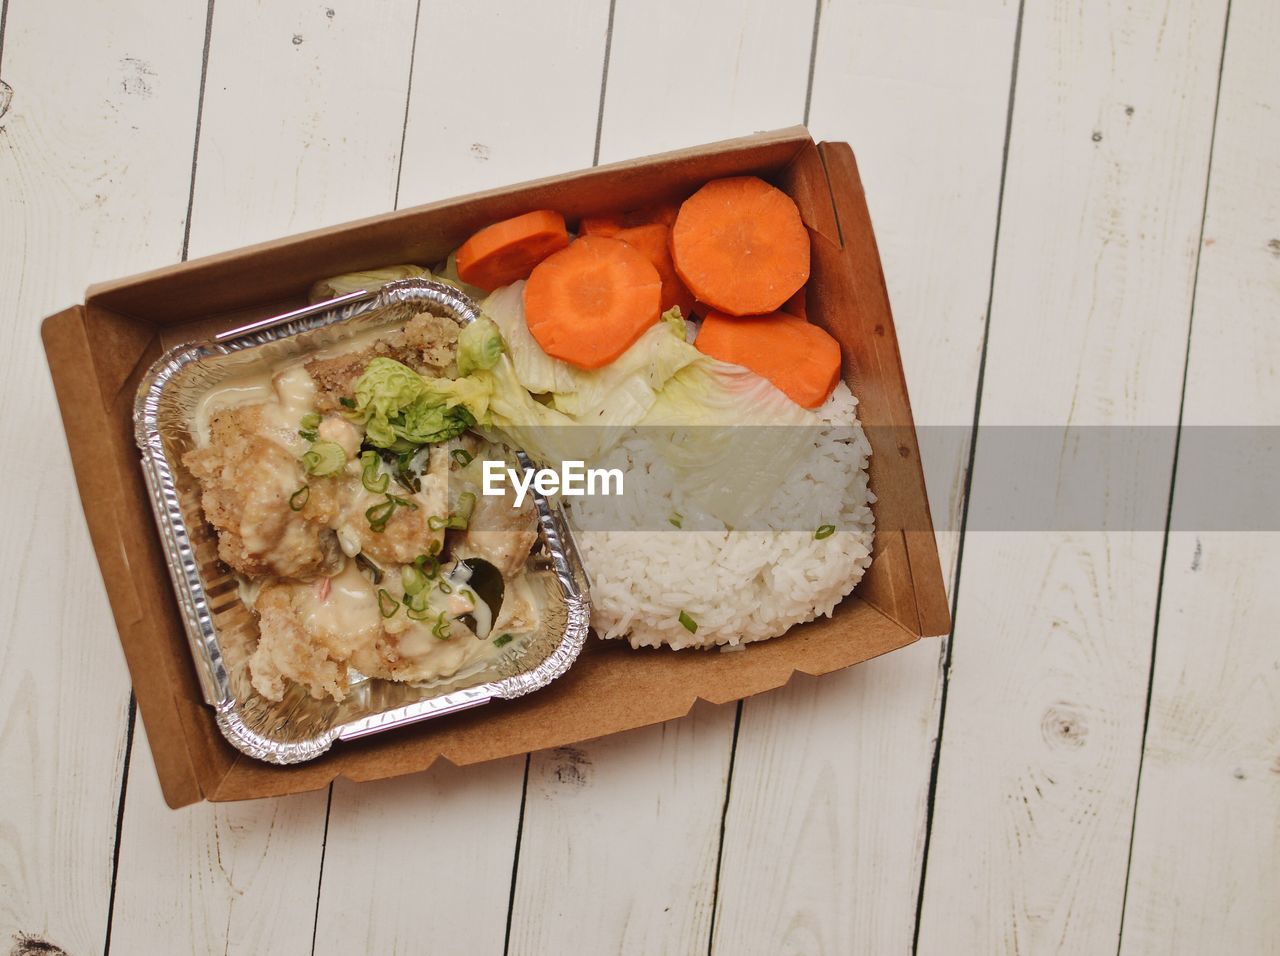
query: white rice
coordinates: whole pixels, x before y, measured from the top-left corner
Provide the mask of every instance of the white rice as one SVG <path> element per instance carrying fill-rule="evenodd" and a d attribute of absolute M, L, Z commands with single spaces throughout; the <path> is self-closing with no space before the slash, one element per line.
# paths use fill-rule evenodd
<path fill-rule="evenodd" d="M 856 400 L 843 382 L 817 412 L 827 427 L 816 433 L 810 454 L 802 455 L 792 475 L 805 487 L 791 487 L 758 524 L 767 530 L 730 530 L 708 515 L 683 523 L 682 531 L 622 530 L 578 530 L 575 535 L 592 582 L 593 627 L 602 638 L 627 638 L 633 647 L 666 645 L 672 648 L 735 646 L 780 635 L 794 625 L 828 614 L 856 585 L 871 562 L 873 519 L 866 466 L 871 452 L 856 415 Z M 665 465 L 643 439 L 625 441 L 608 462 L 634 474 L 643 471 L 650 480 L 627 483 L 625 507 L 638 517 L 670 513 L 690 513 L 677 484 L 660 480 Z M 581 498 L 571 506 L 576 525 L 589 526 L 590 499 Z M 814 530 L 823 522 L 839 529 L 825 539 L 816 540 Z M 681 613 L 697 625 L 694 633 L 681 623 Z"/>

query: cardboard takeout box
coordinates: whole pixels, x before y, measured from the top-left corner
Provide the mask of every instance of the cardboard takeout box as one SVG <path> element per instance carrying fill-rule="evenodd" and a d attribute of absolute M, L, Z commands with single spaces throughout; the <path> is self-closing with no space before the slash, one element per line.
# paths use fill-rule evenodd
<path fill-rule="evenodd" d="M 41 328 L 87 521 L 166 799 L 171 806 L 272 796 L 320 788 L 339 776 L 363 781 L 423 770 L 439 758 L 466 764 L 584 740 L 680 717 L 700 698 L 720 704 L 779 687 L 795 673 L 826 674 L 949 629 L 949 617 L 903 372 L 876 244 L 853 154 L 846 143 L 814 143 L 804 128 L 794 128 L 631 161 L 431 204 L 241 249 L 89 288 L 85 302 L 48 318 Z M 202 697 L 150 507 L 133 435 L 133 398 L 141 375 L 165 349 L 305 304 L 307 288 L 318 278 L 399 262 L 435 263 L 482 225 L 536 208 L 557 208 L 569 219 L 683 197 L 710 178 L 759 174 L 787 191 L 797 201 L 813 242 L 808 317 L 842 342 L 845 372 L 873 447 L 870 476 L 877 525 L 873 566 L 833 615 L 737 653 L 629 649 L 624 643 L 592 641 L 568 674 L 536 694 L 336 746 L 314 762 L 287 767 L 259 763 L 224 742 Z"/>

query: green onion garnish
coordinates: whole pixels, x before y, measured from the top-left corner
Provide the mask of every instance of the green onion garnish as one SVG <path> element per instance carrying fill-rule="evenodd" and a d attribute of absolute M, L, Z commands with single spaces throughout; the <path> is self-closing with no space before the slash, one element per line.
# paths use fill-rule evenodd
<path fill-rule="evenodd" d="M 474 460 L 472 455 L 465 449 L 458 448 L 451 451 L 451 458 L 461 467 L 466 467 Z"/>
<path fill-rule="evenodd" d="M 305 440 L 309 442 L 316 442 L 318 439 L 318 432 L 314 430 L 300 429 L 297 434 Z"/>
<path fill-rule="evenodd" d="M 318 441 L 313 443 L 310 449 L 302 457 L 303 465 L 308 474 L 319 476 L 326 476 L 334 474 L 343 468 L 347 461 L 345 450 L 338 443 L 327 441 Z"/>
<path fill-rule="evenodd" d="M 410 619 L 416 622 L 422 622 L 428 620 L 432 617 L 432 611 L 429 605 L 426 604 L 425 598 L 420 602 L 410 602 L 406 604 L 406 616 Z"/>
<path fill-rule="evenodd" d="M 668 520 L 670 524 L 679 529 L 682 528 L 682 523 L 683 517 L 680 513 L 676 512 Z"/>
<path fill-rule="evenodd" d="M 400 606 L 398 601 L 385 589 L 379 588 L 377 593 L 379 609 L 380 613 L 383 618 L 389 618 L 393 616 Z"/>
<path fill-rule="evenodd" d="M 451 636 L 451 630 L 452 624 L 447 618 L 445 613 L 441 611 L 435 624 L 432 629 L 433 636 L 441 640 L 448 640 Z"/>
<path fill-rule="evenodd" d="M 360 459 L 362 466 L 362 484 L 365 489 L 376 494 L 385 493 L 389 485 L 390 476 L 384 473 L 379 475 L 379 459 L 377 453 L 370 451 L 366 451 L 361 454 Z"/>
<path fill-rule="evenodd" d="M 696 633 L 698 626 L 697 622 L 682 609 L 678 616 L 679 623 L 687 630 L 691 633 Z"/>
<path fill-rule="evenodd" d="M 479 603 L 478 599 L 473 591 L 469 589 L 460 589 L 459 594 L 467 600 L 474 606 L 478 606 Z"/>
<path fill-rule="evenodd" d="M 402 570 L 402 583 L 404 591 L 410 595 L 417 595 L 427 587 L 428 581 L 427 576 L 418 568 L 414 566 L 405 566 Z"/>
<path fill-rule="evenodd" d="M 513 639 L 513 635 L 509 633 L 504 633 L 504 634 L 494 639 L 493 644 L 495 648 L 500 648 L 511 642 Z"/>
<path fill-rule="evenodd" d="M 436 531 L 442 530 L 448 526 L 448 520 L 441 516 L 433 515 L 428 517 L 427 523 L 429 530 Z"/>
<path fill-rule="evenodd" d="M 429 546 L 429 554 L 432 556 L 438 555 L 442 548 L 442 542 L 438 539 L 432 541 Z"/>
<path fill-rule="evenodd" d="M 442 579 L 436 588 L 443 594 L 449 594 L 453 592 L 453 587 L 447 579 Z"/>
<path fill-rule="evenodd" d="M 291 495 L 289 499 L 289 506 L 291 510 L 297 512 L 301 511 L 309 499 L 310 489 L 308 484 L 304 484 Z"/>
<path fill-rule="evenodd" d="M 314 430 L 318 428 L 322 420 L 320 415 L 315 412 L 311 412 L 302 416 L 300 420 L 300 427 L 309 430 Z"/>
<path fill-rule="evenodd" d="M 447 528 L 458 530 L 467 530 L 476 502 L 476 495 L 471 492 L 464 492 L 459 495 L 457 511 L 452 515 L 447 523 Z"/>
<path fill-rule="evenodd" d="M 355 410 L 357 406 L 356 401 L 352 398 L 343 396 L 338 399 L 340 405 L 350 410 Z"/>
<path fill-rule="evenodd" d="M 396 507 L 395 502 L 389 498 L 385 501 L 366 509 L 365 515 L 373 531 L 379 533 L 384 531 Z"/>
<path fill-rule="evenodd" d="M 825 524 L 820 526 L 815 532 L 814 536 L 815 540 L 821 540 L 831 536 L 836 530 L 835 526 L 830 524 Z"/>
<path fill-rule="evenodd" d="M 411 501 L 389 494 L 386 497 L 397 506 L 407 508 L 411 510 L 418 510 L 418 505 Z"/>

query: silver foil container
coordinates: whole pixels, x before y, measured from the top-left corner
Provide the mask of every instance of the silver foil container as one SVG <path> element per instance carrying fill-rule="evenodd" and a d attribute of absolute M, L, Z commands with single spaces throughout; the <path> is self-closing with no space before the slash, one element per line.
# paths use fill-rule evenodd
<path fill-rule="evenodd" d="M 542 626 L 531 639 L 514 643 L 482 669 L 426 685 L 366 679 L 353 685 L 345 701 L 317 700 L 295 684 L 278 703 L 265 699 L 251 687 L 246 663 L 258 637 L 255 615 L 241 600 L 238 578 L 217 559 L 217 535 L 201 514 L 199 484 L 182 464 L 182 456 L 196 445 L 190 424 L 198 401 L 212 388 L 232 377 L 334 346 L 359 333 L 396 326 L 424 310 L 467 324 L 480 314 L 470 299 L 450 286 L 421 278 L 390 282 L 376 293 L 359 292 L 221 334 L 215 341 L 172 348 L 142 378 L 135 404 L 135 433 L 147 486 L 204 699 L 215 710 L 219 730 L 238 751 L 273 764 L 290 764 L 311 760 L 327 751 L 336 740 L 349 740 L 538 690 L 564 673 L 579 655 L 588 633 L 590 610 L 587 579 L 563 513 L 531 489 L 540 525 L 540 545 L 531 557 L 527 572 Z M 522 467 L 533 467 L 525 455 L 516 453 Z"/>

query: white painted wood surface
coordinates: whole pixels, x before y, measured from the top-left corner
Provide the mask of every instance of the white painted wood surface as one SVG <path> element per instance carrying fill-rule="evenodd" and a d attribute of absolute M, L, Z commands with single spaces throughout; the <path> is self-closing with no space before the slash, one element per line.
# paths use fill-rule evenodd
<path fill-rule="evenodd" d="M 1111 951 L 1128 952 L 1276 951 L 1280 941 L 1276 754 L 1280 749 L 1274 640 L 1277 537 L 1174 533 L 1168 543 L 1149 725 L 1141 753 L 1163 534 L 988 535 L 940 532 L 945 570 L 962 582 L 950 680 L 944 696 L 938 641 L 746 704 L 734 746 L 734 708 L 701 706 L 680 722 L 540 755 L 518 759 L 271 801 L 170 811 L 163 806 L 141 726 L 134 737 L 121 829 L 115 824 L 127 738 L 127 682 L 79 514 L 35 331 L 39 317 L 78 299 L 85 283 L 173 260 L 181 254 L 190 192 L 192 254 L 536 175 L 799 121 L 808 100 L 815 134 L 854 143 L 877 227 L 918 423 L 967 427 L 980 400 L 983 422 L 1174 423 L 1198 265 L 1186 394 L 1187 423 L 1275 422 L 1278 202 L 1274 9 L 1259 0 L 1233 0 L 1202 253 L 1198 256 L 1226 0 L 1169 5 L 964 3 L 832 0 L 813 6 L 557 1 L 553 6 L 406 0 L 343 6 L 345 1 L 83 6 L 9 0 L 0 14 L 0 78 L 15 90 L 0 118 L 0 300 L 9 315 L 0 352 L 0 434 L 47 478 L 0 503 L 0 949 L 43 940 L 76 954 L 107 946 L 118 952 L 363 952 L 471 951 L 882 952 L 921 951 Z M 967 451 L 962 441 L 926 462 L 936 516 L 955 529 L 963 512 Z M 1018 62 L 1006 182 L 1000 184 L 1012 65 Z M 926 808 L 939 719 L 943 729 L 933 813 Z M 979 375 L 999 211 L 989 349 Z M 203 107 L 200 88 L 206 9 L 213 9 Z"/>
<path fill-rule="evenodd" d="M 1280 953 L 1275 923 L 1280 897 L 1280 649 L 1275 623 L 1280 617 L 1280 537 L 1273 524 L 1268 532 L 1174 531 L 1168 545 L 1149 721 L 1140 784 L 1121 953 Z M 1280 192 L 1280 86 L 1275 81 L 1275 51 L 1280 48 L 1280 8 L 1263 0 L 1234 0 L 1232 5 L 1196 294 L 1183 423 L 1191 430 L 1227 425 L 1280 427 Z M 1172 519 L 1174 528 L 1194 528 L 1200 487 L 1191 474 L 1206 471 L 1188 439 L 1180 456 Z M 1235 474 L 1253 474 L 1276 512 L 1276 477 L 1259 456 Z M 1266 433 L 1249 431 L 1260 445 Z"/>
<path fill-rule="evenodd" d="M 1028 3 L 1023 20 L 979 426 L 1137 426 L 1176 423 L 1225 16 L 1225 2 L 1183 3 L 1164 10 L 1117 2 L 1057 7 Z M 1163 537 L 1158 530 L 1058 531 L 1048 522 L 1040 533 L 968 530 L 960 580 L 936 796 L 920 921 L 919 952 L 1114 951 L 1118 941 Z M 1010 456 L 987 453 L 979 434 L 969 520 L 984 525 L 1005 505 L 997 488 Z M 1112 458 L 1105 478 L 1107 500 L 1121 497 L 1129 477 Z M 1070 497 L 1060 478 L 1075 462 L 1076 444 L 1063 445 L 1055 501 Z M 1161 475 L 1172 470 L 1172 433 Z M 1144 493 L 1168 499 L 1167 482 Z"/>
<path fill-rule="evenodd" d="M 0 74 L 0 363 L 0 440 L 22 475 L 0 498 L 0 821 L 0 948 L 7 949 L 18 934 L 57 940 L 71 952 L 100 950 L 106 937 L 120 783 L 125 751 L 130 685 L 86 532 L 38 335 L 40 318 L 79 300 L 86 282 L 169 262 L 181 253 L 204 19 L 203 3 L 83 5 L 55 0 L 12 0 L 5 6 Z M 80 29 L 69 36 L 63 24 L 77 21 Z"/>

